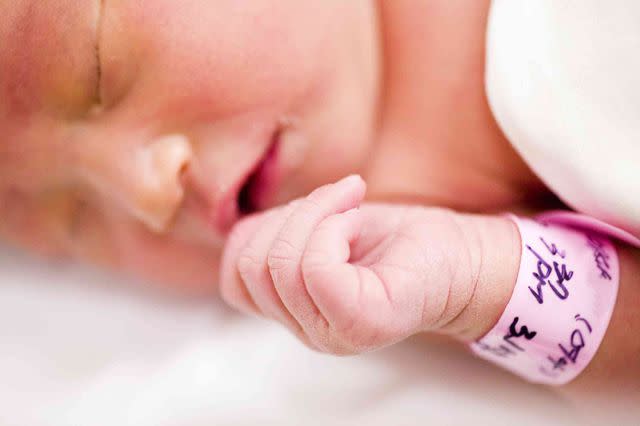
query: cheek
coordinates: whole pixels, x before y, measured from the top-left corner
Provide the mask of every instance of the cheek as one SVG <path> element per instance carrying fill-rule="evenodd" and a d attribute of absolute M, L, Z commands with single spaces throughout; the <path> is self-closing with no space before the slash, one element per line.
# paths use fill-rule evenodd
<path fill-rule="evenodd" d="M 184 295 L 195 295 L 212 294 L 217 291 L 219 265 L 221 254 L 221 247 L 216 247 L 186 243 L 168 235 L 158 235 L 151 232 L 139 223 L 126 219 L 121 219 L 110 224 L 110 231 L 111 245 L 118 254 L 117 262 L 114 266 L 128 274 L 135 276 L 153 284 Z"/>

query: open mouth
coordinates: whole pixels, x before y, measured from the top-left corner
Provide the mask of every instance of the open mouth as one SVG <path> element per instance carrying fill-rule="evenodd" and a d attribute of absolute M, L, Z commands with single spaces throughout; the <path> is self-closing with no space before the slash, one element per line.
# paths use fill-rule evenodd
<path fill-rule="evenodd" d="M 268 199 L 277 179 L 277 162 L 279 143 L 279 133 L 276 133 L 271 144 L 262 159 L 248 176 L 238 193 L 237 200 L 237 210 L 241 216 L 247 215 L 264 209 L 267 205 Z"/>
<path fill-rule="evenodd" d="M 215 188 L 216 179 L 207 180 L 209 176 L 192 172 L 203 168 L 186 169 L 183 185 L 190 189 L 186 193 L 182 209 L 186 214 L 179 216 L 177 226 L 182 234 L 198 240 L 211 238 L 217 240 L 226 236 L 237 222 L 245 216 L 270 208 L 285 173 L 282 154 L 282 131 L 274 128 L 267 137 L 268 143 L 258 152 L 253 152 L 256 147 L 252 146 L 248 156 L 237 160 L 237 164 L 227 164 L 225 170 L 232 176 L 224 176 L 229 186 Z M 203 227 L 214 232 L 202 233 Z"/>

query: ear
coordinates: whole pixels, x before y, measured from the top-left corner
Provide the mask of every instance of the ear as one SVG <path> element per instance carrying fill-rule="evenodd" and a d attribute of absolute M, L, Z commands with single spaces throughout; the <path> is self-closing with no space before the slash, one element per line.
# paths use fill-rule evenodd
<path fill-rule="evenodd" d="M 183 200 L 184 192 L 181 175 L 192 159 L 193 155 L 191 145 L 185 136 L 177 134 L 164 136 L 147 143 L 128 143 L 112 139 L 100 138 L 94 143 L 85 143 L 80 151 L 79 170 L 84 180 L 113 202 L 117 203 L 155 232 L 162 232 L 167 228 Z"/>
<path fill-rule="evenodd" d="M 184 196 L 184 191 L 181 179 L 182 174 L 191 161 L 193 154 L 191 146 L 186 137 L 182 135 L 169 135 L 158 139 L 149 144 L 137 147 L 137 151 L 134 155 L 134 162 L 132 166 L 136 169 L 131 171 L 131 175 L 136 181 L 131 183 L 133 191 L 130 195 L 132 198 L 128 200 L 128 204 L 133 208 L 133 213 L 151 229 L 159 232 L 165 229 L 179 207 Z"/>

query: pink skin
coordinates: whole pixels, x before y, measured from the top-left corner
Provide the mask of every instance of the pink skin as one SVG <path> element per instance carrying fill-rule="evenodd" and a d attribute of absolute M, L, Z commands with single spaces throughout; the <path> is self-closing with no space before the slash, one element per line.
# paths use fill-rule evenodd
<path fill-rule="evenodd" d="M 276 207 L 348 174 L 360 173 L 367 178 L 369 200 L 406 204 L 439 205 L 466 211 L 493 211 L 525 206 L 547 192 L 502 136 L 489 111 L 483 89 L 483 38 L 488 1 L 436 2 L 353 0 L 254 0 L 245 3 L 232 0 L 12 0 L 0 4 L 0 236 L 38 253 L 99 263 L 186 295 L 216 292 L 220 258 L 228 232 L 241 217 L 238 200 L 247 195 L 250 213 Z"/>
<path fill-rule="evenodd" d="M 487 3 L 413 2 L 254 0 L 248 3 L 226 0 L 93 0 L 18 0 L 0 3 L 0 171 L 0 234 L 28 248 L 51 255 L 90 260 L 167 285 L 169 289 L 188 294 L 216 291 L 223 248 L 227 244 L 220 286 L 226 299 L 283 321 L 317 347 L 342 353 L 380 346 L 418 331 L 436 328 L 468 336 L 478 332 L 465 321 L 476 305 L 485 308 L 480 325 L 499 308 L 504 296 L 474 290 L 503 276 L 508 288 L 513 268 L 492 258 L 492 253 L 459 236 L 482 234 L 481 229 L 493 229 L 493 235 L 509 235 L 510 228 L 498 219 L 472 219 L 437 209 L 411 208 L 407 204 L 434 204 L 476 211 L 509 208 L 536 196 L 536 181 L 493 123 L 482 89 L 482 37 Z M 302 281 L 304 268 L 314 271 L 308 279 L 322 281 L 311 293 L 317 310 L 336 323 L 350 322 L 353 293 L 300 259 L 299 271 L 270 272 L 267 262 L 273 241 L 287 241 L 302 252 L 310 236 L 327 216 L 326 230 L 313 243 L 347 257 L 345 241 L 351 239 L 354 267 L 333 267 L 348 277 L 360 270 L 364 288 L 378 289 L 362 308 L 362 322 L 353 325 L 352 335 L 325 342 L 309 323 L 311 298 L 285 290 L 292 274 Z M 363 204 L 361 211 L 332 217 L 359 205 L 365 193 L 361 183 L 351 180 L 288 207 L 277 207 L 352 172 L 365 174 L 369 200 L 398 203 L 394 205 Z M 241 221 L 242 198 L 255 214 Z M 505 236 L 501 248 L 511 249 Z M 413 246 L 404 236 L 416 236 Z M 427 28 L 438 37 L 422 33 Z"/>
<path fill-rule="evenodd" d="M 265 209 L 297 197 L 322 184 L 363 168 L 373 144 L 379 80 L 377 61 L 375 6 L 366 0 L 346 3 L 336 0 L 314 2 L 255 0 L 247 3 L 230 0 L 14 0 L 0 4 L 0 236 L 26 248 L 50 256 L 88 260 L 132 274 L 184 294 L 215 293 L 219 260 L 227 233 L 240 216 L 237 204 L 238 194 L 251 174 L 264 163 L 266 154 L 277 143 L 276 155 L 249 192 L 255 209 Z M 326 157 L 333 157 L 331 167 L 326 167 Z"/>
<path fill-rule="evenodd" d="M 312 348 L 336 354 L 352 354 L 389 345 L 419 332 L 432 331 L 447 333 L 466 340 L 477 338 L 490 327 L 495 315 L 488 307 L 494 305 L 498 314 L 510 295 L 509 282 L 515 282 L 519 256 L 500 263 L 496 254 L 506 252 L 519 253 L 517 230 L 507 219 L 466 216 L 440 209 L 364 203 L 365 183 L 359 176 L 351 176 L 333 184 L 322 186 L 307 197 L 271 211 L 250 217 L 236 225 L 223 256 L 220 285 L 223 297 L 231 305 L 243 311 L 258 314 L 281 322 Z M 485 318 L 478 320 L 472 312 L 478 304 L 482 305 Z"/>

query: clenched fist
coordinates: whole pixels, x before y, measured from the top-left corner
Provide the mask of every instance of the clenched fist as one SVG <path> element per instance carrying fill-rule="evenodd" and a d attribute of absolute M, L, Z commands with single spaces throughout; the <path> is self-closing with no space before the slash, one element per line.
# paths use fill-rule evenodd
<path fill-rule="evenodd" d="M 237 224 L 229 239 L 223 256 L 220 282 L 223 298 L 233 307 L 280 321 L 312 348 L 336 354 L 358 353 L 392 344 L 414 334 L 428 331 L 446 333 L 467 340 L 479 337 L 495 323 L 509 299 L 518 271 L 520 246 L 517 228 L 508 220 L 500 217 L 461 215 L 448 210 L 399 205 L 362 203 L 365 193 L 365 183 L 359 176 L 350 176 L 336 183 L 321 187 L 305 198 L 266 212 L 249 217 Z"/>

